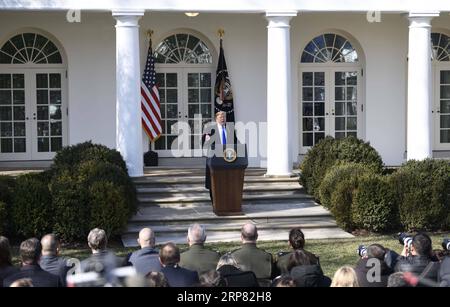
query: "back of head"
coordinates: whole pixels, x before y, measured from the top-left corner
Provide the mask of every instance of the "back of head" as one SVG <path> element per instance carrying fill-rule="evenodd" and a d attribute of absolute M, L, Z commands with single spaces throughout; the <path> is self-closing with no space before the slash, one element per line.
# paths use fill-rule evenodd
<path fill-rule="evenodd" d="M 36 238 L 31 238 L 22 242 L 20 246 L 20 256 L 23 264 L 37 264 L 41 254 L 41 246 L 40 241 Z"/>
<path fill-rule="evenodd" d="M 432 243 L 431 239 L 427 234 L 423 233 L 419 233 L 414 236 L 412 242 L 414 249 L 418 255 L 423 256 L 431 257 L 432 249 Z"/>
<path fill-rule="evenodd" d="M 392 274 L 391 274 L 388 279 L 387 287 L 410 287 L 410 286 L 405 279 L 404 276 L 403 272 L 397 272 Z"/>
<path fill-rule="evenodd" d="M 104 230 L 97 228 L 91 230 L 88 236 L 88 244 L 90 248 L 94 251 L 98 251 L 105 250 L 107 245 L 107 238 L 106 233 Z"/>
<path fill-rule="evenodd" d="M 291 276 L 287 275 L 283 275 L 273 280 L 272 287 L 296 287 L 296 283 L 295 281 Z"/>
<path fill-rule="evenodd" d="M 339 268 L 334 275 L 332 282 L 331 287 L 359 287 L 359 286 L 356 274 L 353 268 L 348 266 L 344 266 L 340 268 Z"/>
<path fill-rule="evenodd" d="M 313 265 L 317 264 L 317 263 L 316 259 L 313 259 L 311 255 L 303 250 L 300 249 L 295 251 L 289 256 L 287 267 L 287 270 L 290 271 L 294 267 L 304 265 Z"/>
<path fill-rule="evenodd" d="M 367 249 L 367 254 L 368 258 L 375 258 L 380 260 L 384 260 L 385 255 L 386 251 L 384 247 L 382 245 L 378 244 L 371 244 Z"/>
<path fill-rule="evenodd" d="M 149 285 L 149 287 L 169 287 L 168 281 L 167 280 L 163 273 L 159 272 L 151 272 L 146 275 Z"/>
<path fill-rule="evenodd" d="M 160 260 L 162 264 L 166 266 L 169 265 L 175 265 L 179 263 L 180 259 L 180 253 L 179 249 L 174 243 L 170 242 L 169 242 L 162 247 L 159 253 Z"/>
<path fill-rule="evenodd" d="M 33 287 L 33 284 L 31 279 L 29 278 L 22 278 L 24 279 L 19 279 L 13 282 L 10 286 L 11 287 Z"/>
<path fill-rule="evenodd" d="M 8 266 L 12 265 L 11 251 L 9 241 L 6 237 L 0 236 L 0 267 L 4 266 Z"/>
<path fill-rule="evenodd" d="M 297 250 L 298 249 L 303 249 L 305 244 L 305 239 L 302 230 L 298 227 L 295 228 L 291 229 L 289 233 L 289 242 L 293 249 Z"/>
<path fill-rule="evenodd" d="M 42 254 L 45 255 L 56 255 L 59 243 L 58 239 L 57 239 L 56 235 L 52 234 L 46 234 L 41 240 L 42 250 Z"/>
<path fill-rule="evenodd" d="M 152 247 L 152 249 L 155 245 L 155 235 L 152 229 L 148 228 L 144 228 L 140 230 L 139 235 L 139 239 L 138 241 L 141 248 L 150 247 Z"/>
<path fill-rule="evenodd" d="M 223 286 L 224 284 L 222 279 L 220 273 L 214 270 L 210 270 L 208 271 L 203 273 L 199 275 L 200 286 L 205 287 L 216 287 Z"/>
<path fill-rule="evenodd" d="M 189 243 L 194 244 L 202 244 L 205 242 L 206 238 L 206 232 L 204 227 L 198 224 L 192 224 L 188 229 L 188 235 Z"/>
<path fill-rule="evenodd" d="M 219 260 L 216 269 L 217 270 L 221 267 L 226 265 L 233 266 L 237 268 L 239 268 L 237 262 L 234 257 L 231 253 L 225 253 Z"/>
<path fill-rule="evenodd" d="M 244 243 L 255 243 L 258 237 L 257 229 L 255 225 L 250 223 L 248 223 L 244 225 L 241 230 L 241 236 Z"/>

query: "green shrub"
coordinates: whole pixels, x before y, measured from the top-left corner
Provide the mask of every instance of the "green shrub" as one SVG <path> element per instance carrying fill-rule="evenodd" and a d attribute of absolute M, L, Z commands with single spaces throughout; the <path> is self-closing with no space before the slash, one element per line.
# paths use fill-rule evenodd
<path fill-rule="evenodd" d="M 7 204 L 1 201 L 0 202 L 0 235 L 5 235 L 7 234 L 8 224 L 8 213 Z"/>
<path fill-rule="evenodd" d="M 107 162 L 116 165 L 127 172 L 126 164 L 119 152 L 115 150 L 99 144 L 92 144 L 90 140 L 86 142 L 70 146 L 65 147 L 58 152 L 53 160 L 54 163 L 52 168 L 58 172 L 58 169 L 63 169 L 67 168 L 72 170 L 77 169 L 78 165 L 85 161 Z"/>
<path fill-rule="evenodd" d="M 14 225 L 13 226 L 16 234 L 26 237 L 35 236 L 39 237 L 47 233 L 52 231 L 54 220 L 54 209 L 52 205 L 52 198 L 49 189 L 48 175 L 45 173 L 33 173 L 20 176 L 16 179 L 16 183 L 13 198 L 11 209 L 11 219 Z"/>
<path fill-rule="evenodd" d="M 0 176 L 0 234 L 7 235 L 11 232 L 11 226 L 12 226 L 10 214 L 10 208 L 12 203 L 13 191 L 14 193 L 15 180 L 13 177 L 7 176 Z"/>
<path fill-rule="evenodd" d="M 319 189 L 319 199 L 322 205 L 327 208 L 331 208 L 331 196 L 336 187 L 338 183 L 350 177 L 355 176 L 361 176 L 368 173 L 372 173 L 374 171 L 361 163 L 345 162 L 338 162 L 336 165 L 332 166 L 326 174 L 321 183 Z"/>
<path fill-rule="evenodd" d="M 307 189 L 308 193 L 312 194 L 316 199 L 320 201 L 319 187 L 328 170 L 334 165 L 339 162 L 352 162 L 361 163 L 372 169 L 377 173 L 381 173 L 383 168 L 383 163 L 381 158 L 377 151 L 367 143 L 351 136 L 345 138 L 336 140 L 331 137 L 326 137 L 310 149 L 301 165 L 301 170 L 300 183 Z"/>
<path fill-rule="evenodd" d="M 427 159 L 423 161 L 410 161 L 404 164 L 392 177 L 399 204 L 400 223 L 408 230 L 429 230 L 448 229 L 450 226 L 450 161 Z"/>
<path fill-rule="evenodd" d="M 353 229 L 354 225 L 352 218 L 352 214 L 353 192 L 357 189 L 358 185 L 358 180 L 357 176 L 351 176 L 337 183 L 334 190 L 331 195 L 331 204 L 330 210 L 336 220 L 337 224 L 342 228 L 347 231 L 351 231 Z"/>
<path fill-rule="evenodd" d="M 383 176 L 375 174 L 367 174 L 359 178 L 358 188 L 355 191 L 353 197 L 352 212 L 353 222 L 356 227 L 376 232 L 381 232 L 390 230 L 394 230 L 399 226 L 398 209 L 396 201 L 396 197 L 392 183 L 389 176 Z"/>

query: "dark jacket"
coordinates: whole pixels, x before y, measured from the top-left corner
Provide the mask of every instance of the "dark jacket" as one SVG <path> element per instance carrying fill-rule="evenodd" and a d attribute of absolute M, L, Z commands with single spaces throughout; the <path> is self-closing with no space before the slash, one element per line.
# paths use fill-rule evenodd
<path fill-rule="evenodd" d="M 0 287 L 3 287 L 3 283 L 4 279 L 11 275 L 15 274 L 15 273 L 19 272 L 19 268 L 18 268 L 14 266 L 2 266 L 4 267 L 0 267 Z"/>
<path fill-rule="evenodd" d="M 389 275 L 393 273 L 393 270 L 388 267 L 384 261 L 379 261 L 380 266 L 379 276 L 380 276 L 379 281 L 369 281 L 367 278 L 373 276 L 375 280 L 374 274 L 378 274 L 377 269 L 373 264 L 368 263 L 369 258 L 361 258 L 358 262 L 355 268 L 355 272 L 357 276 L 358 282 L 360 287 L 387 287 L 387 283 L 388 281 Z"/>
<path fill-rule="evenodd" d="M 67 259 L 62 257 L 54 256 L 41 256 L 39 263 L 40 267 L 45 271 L 49 272 L 51 274 L 59 276 L 64 286 L 66 282 L 67 273 L 71 267 L 67 265 Z"/>
<path fill-rule="evenodd" d="M 54 275 L 47 272 L 41 269 L 40 265 L 26 265 L 21 268 L 19 272 L 8 277 L 4 279 L 3 286 L 8 287 L 15 281 L 19 279 L 27 278 L 31 279 L 34 287 L 61 287 L 62 285 L 59 276 Z"/>
<path fill-rule="evenodd" d="M 441 263 L 440 267 L 439 276 L 439 281 L 443 287 L 450 287 L 450 256 L 446 256 Z"/>
<path fill-rule="evenodd" d="M 165 276 L 167 280 L 170 287 L 190 287 L 199 285 L 199 280 L 197 272 L 186 269 L 177 265 L 175 266 L 168 266 L 162 267 L 161 271 Z"/>
<path fill-rule="evenodd" d="M 275 273 L 276 276 L 289 273 L 287 268 L 289 261 L 290 256 L 295 252 L 279 252 L 277 255 L 277 259 L 275 265 L 276 270 Z M 320 265 L 319 258 L 315 255 L 312 253 L 305 250 L 302 250 L 312 259 L 316 259 L 316 263 Z"/>
<path fill-rule="evenodd" d="M 93 254 L 88 258 L 81 262 L 81 268 L 82 272 L 89 272 L 96 271 L 100 268 L 103 268 L 102 271 L 109 271 L 124 265 L 124 261 L 123 259 L 108 251 L 101 251 L 101 252 Z"/>
<path fill-rule="evenodd" d="M 249 271 L 244 272 L 237 268 L 231 265 L 225 265 L 220 267 L 217 271 L 220 273 L 221 277 L 224 282 L 224 286 L 229 287 L 259 287 L 259 284 L 255 274 L 253 272 Z"/>
<path fill-rule="evenodd" d="M 297 287 L 329 287 L 331 284 L 331 279 L 323 274 L 322 268 L 318 265 L 301 265 L 295 267 L 291 269 L 290 275 L 295 281 Z"/>
<path fill-rule="evenodd" d="M 406 257 L 400 256 L 396 264 L 395 269 L 396 272 L 410 272 L 418 276 L 429 279 L 433 281 L 437 282 L 438 278 L 439 266 L 439 262 L 433 262 L 430 257 L 422 256 L 410 256 Z M 423 271 L 426 269 L 426 272 Z"/>
<path fill-rule="evenodd" d="M 273 272 L 273 264 L 274 266 L 272 255 L 257 247 L 255 243 L 244 243 L 240 249 L 234 251 L 232 254 L 236 261 L 239 267 L 244 271 L 250 271 L 254 272 L 259 281 L 261 286 L 270 286 Z"/>
<path fill-rule="evenodd" d="M 211 270 L 215 270 L 217 266 L 220 256 L 217 252 L 205 248 L 203 244 L 194 244 L 186 251 L 181 254 L 181 259 L 179 265 L 184 268 L 191 270 L 196 271 L 200 274 Z"/>
<path fill-rule="evenodd" d="M 132 253 L 129 259 L 129 261 L 133 266 L 139 274 L 146 275 L 150 272 L 160 272 L 162 268 L 159 259 L 159 251 L 153 248 L 149 247 L 145 247 Z"/>

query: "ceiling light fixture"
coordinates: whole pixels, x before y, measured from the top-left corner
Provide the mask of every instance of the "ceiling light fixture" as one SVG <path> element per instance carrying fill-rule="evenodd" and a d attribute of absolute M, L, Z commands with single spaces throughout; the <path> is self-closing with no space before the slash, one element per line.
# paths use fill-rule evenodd
<path fill-rule="evenodd" d="M 186 12 L 185 15 L 189 17 L 195 17 L 199 15 L 199 13 L 197 12 Z"/>

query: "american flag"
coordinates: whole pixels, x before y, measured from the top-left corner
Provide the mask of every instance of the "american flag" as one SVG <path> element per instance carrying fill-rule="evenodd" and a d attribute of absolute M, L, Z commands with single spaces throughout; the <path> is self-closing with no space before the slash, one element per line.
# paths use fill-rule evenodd
<path fill-rule="evenodd" d="M 156 85 L 155 61 L 152 50 L 151 43 L 150 41 L 146 64 L 141 84 L 141 98 L 142 120 L 143 127 L 152 142 L 153 142 L 162 134 L 159 91 Z"/>

